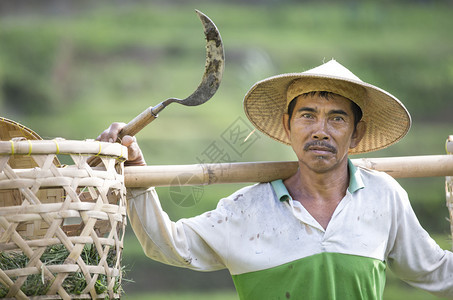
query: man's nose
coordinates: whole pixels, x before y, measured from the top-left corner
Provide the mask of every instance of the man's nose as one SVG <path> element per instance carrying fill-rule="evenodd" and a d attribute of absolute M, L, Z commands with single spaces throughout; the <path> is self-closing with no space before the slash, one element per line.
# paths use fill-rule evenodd
<path fill-rule="evenodd" d="M 315 125 L 313 129 L 312 138 L 316 140 L 328 140 L 330 139 L 327 128 L 327 124 L 326 120 L 319 120 Z"/>

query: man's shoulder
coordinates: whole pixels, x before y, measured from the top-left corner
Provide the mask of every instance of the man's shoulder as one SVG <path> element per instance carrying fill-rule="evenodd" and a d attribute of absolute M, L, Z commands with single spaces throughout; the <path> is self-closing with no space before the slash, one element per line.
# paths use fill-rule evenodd
<path fill-rule="evenodd" d="M 246 207 L 260 203 L 266 202 L 266 200 L 271 200 L 275 198 L 275 194 L 272 188 L 270 183 L 258 183 L 244 187 L 239 189 L 229 196 L 223 199 L 222 200 L 223 204 L 229 206 L 242 207 Z"/>
<path fill-rule="evenodd" d="M 392 190 L 405 191 L 401 186 L 392 176 L 387 173 L 382 171 L 378 171 L 362 167 L 356 167 L 363 181 L 365 186 L 374 186 L 378 187 L 382 190 Z"/>
<path fill-rule="evenodd" d="M 234 200 L 235 201 L 242 200 L 240 201 L 245 201 L 253 199 L 259 197 L 267 197 L 272 196 L 273 190 L 270 183 L 266 182 L 267 183 L 258 183 L 244 187 L 239 189 L 228 197 L 229 198 Z"/>

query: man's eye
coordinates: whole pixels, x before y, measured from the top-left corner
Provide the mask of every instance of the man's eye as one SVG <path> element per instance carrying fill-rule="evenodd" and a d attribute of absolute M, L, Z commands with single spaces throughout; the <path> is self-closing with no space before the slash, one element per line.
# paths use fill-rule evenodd
<path fill-rule="evenodd" d="M 304 118 L 311 119 L 313 118 L 313 115 L 308 113 L 306 113 L 302 114 L 303 119 Z"/>
<path fill-rule="evenodd" d="M 333 117 L 333 120 L 339 122 L 340 121 L 344 121 L 344 118 L 341 116 L 337 116 Z"/>

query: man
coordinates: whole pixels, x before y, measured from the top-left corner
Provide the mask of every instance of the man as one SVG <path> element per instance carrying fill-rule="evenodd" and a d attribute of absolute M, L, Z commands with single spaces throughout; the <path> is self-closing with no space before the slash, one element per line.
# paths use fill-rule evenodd
<path fill-rule="evenodd" d="M 162 210 L 155 190 L 129 190 L 128 211 L 132 226 L 145 252 L 150 258 L 172 265 L 205 271 L 227 268 L 230 272 L 241 299 L 382 299 L 387 264 L 401 278 L 412 285 L 441 296 L 453 297 L 453 254 L 440 248 L 420 225 L 411 207 L 406 193 L 393 178 L 384 173 L 354 167 L 348 159 L 348 154 L 369 152 L 389 146 L 403 137 L 409 129 L 411 121 L 409 114 L 401 102 L 389 93 L 362 81 L 340 64 L 333 60 L 304 73 L 284 74 L 266 79 L 254 85 L 244 98 L 245 112 L 255 127 L 275 140 L 291 145 L 299 162 L 299 171 L 290 178 L 246 187 L 221 200 L 216 209 L 196 217 L 172 222 Z M 132 163 L 144 163 L 141 153 L 132 138 L 128 137 L 122 142 L 130 146 Z M 98 138 L 105 141 L 115 140 L 121 124 L 115 123 Z"/>

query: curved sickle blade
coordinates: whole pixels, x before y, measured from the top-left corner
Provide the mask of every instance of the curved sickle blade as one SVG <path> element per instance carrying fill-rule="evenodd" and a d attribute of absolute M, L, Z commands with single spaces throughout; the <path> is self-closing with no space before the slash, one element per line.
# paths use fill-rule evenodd
<path fill-rule="evenodd" d="M 210 99 L 216 92 L 220 84 L 222 78 L 224 67 L 224 53 L 223 46 L 220 34 L 215 25 L 207 16 L 200 12 L 196 11 L 203 25 L 206 39 L 206 58 L 205 71 L 201 82 L 196 90 L 188 97 L 184 99 L 170 98 L 153 107 L 150 107 L 144 111 L 128 123 L 119 133 L 119 137 L 121 138 L 126 135 L 134 135 L 155 119 L 162 110 L 170 104 L 174 102 L 188 106 L 194 106 L 202 104 Z"/>
<path fill-rule="evenodd" d="M 194 106 L 199 105 L 209 100 L 216 92 L 222 79 L 224 68 L 224 52 L 222 40 L 219 32 L 214 23 L 204 14 L 196 9 L 196 12 L 203 25 L 206 39 L 206 57 L 205 72 L 202 78 L 202 80 L 197 89 L 187 98 L 178 102 L 181 104 L 188 106 Z"/>
<path fill-rule="evenodd" d="M 223 44 L 218 30 L 213 22 L 204 14 L 197 10 L 195 10 L 202 23 L 204 28 L 204 32 L 206 39 L 206 56 L 205 71 L 203 75 L 202 80 L 197 89 L 188 97 L 184 99 L 170 98 L 153 107 L 148 108 L 124 126 L 118 134 L 119 140 L 126 135 L 134 136 L 142 129 L 151 122 L 157 118 L 157 114 L 170 104 L 174 102 L 188 106 L 196 106 L 204 103 L 210 99 L 216 92 L 222 79 L 224 68 L 224 53 Z M 91 166 L 99 165 L 100 161 L 99 157 L 89 157 L 88 164 Z"/>

